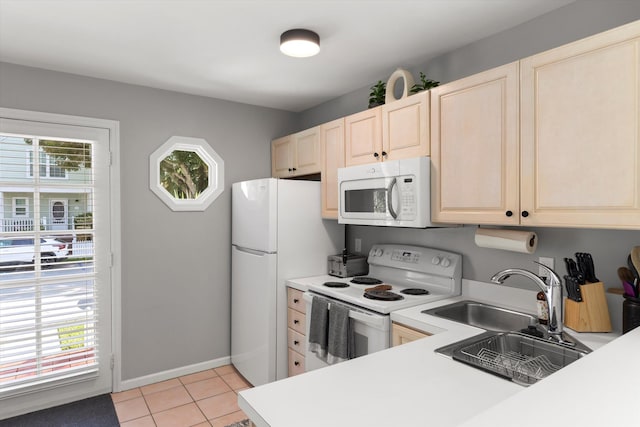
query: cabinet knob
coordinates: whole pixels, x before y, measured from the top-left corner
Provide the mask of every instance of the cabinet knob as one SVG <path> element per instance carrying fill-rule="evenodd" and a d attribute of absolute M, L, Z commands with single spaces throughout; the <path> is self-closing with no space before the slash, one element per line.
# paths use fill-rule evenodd
<path fill-rule="evenodd" d="M 296 172 L 294 171 L 298 170 L 294 167 L 293 169 L 292 167 L 292 171 Z"/>
<path fill-rule="evenodd" d="M 297 345 L 295 346 L 299 345 L 299 341 L 295 340 L 294 341 L 294 345 Z"/>
<path fill-rule="evenodd" d="M 295 299 L 294 297 L 293 301 L 296 305 L 299 301 L 299 299 Z"/>
<path fill-rule="evenodd" d="M 297 361 L 295 361 L 294 364 L 295 366 L 299 366 L 301 364 Z"/>
<path fill-rule="evenodd" d="M 380 155 L 376 152 L 374 152 L 373 156 L 376 158 L 380 157 L 378 156 Z"/>
<path fill-rule="evenodd" d="M 388 154 L 384 151 L 381 152 L 383 153 L 381 153 L 383 157 L 386 157 L 387 155 Z"/>
<path fill-rule="evenodd" d="M 292 168 L 288 168 L 288 171 L 291 172 L 292 172 Z"/>
<path fill-rule="evenodd" d="M 509 211 L 505 211 L 507 212 L 505 213 L 507 217 L 511 217 L 513 214 L 514 213 L 510 210 L 507 210 Z"/>
<path fill-rule="evenodd" d="M 294 320 L 294 324 L 298 324 L 301 322 L 298 320 Z"/>
<path fill-rule="evenodd" d="M 529 215 L 528 211 L 522 211 L 521 215 L 523 216 L 521 217 L 525 217 L 525 218 L 529 216 Z"/>

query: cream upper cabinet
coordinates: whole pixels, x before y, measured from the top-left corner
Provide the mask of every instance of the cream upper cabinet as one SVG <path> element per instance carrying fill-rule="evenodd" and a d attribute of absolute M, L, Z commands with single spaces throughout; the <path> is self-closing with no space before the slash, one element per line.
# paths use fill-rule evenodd
<path fill-rule="evenodd" d="M 291 176 L 295 155 L 295 147 L 292 141 L 292 135 L 282 137 L 272 141 L 271 146 L 272 177 L 286 177 Z"/>
<path fill-rule="evenodd" d="M 315 127 L 300 132 L 277 139 L 272 141 L 272 176 L 282 178 L 299 176 L 320 173 L 321 168 L 320 147 L 319 127 Z"/>
<path fill-rule="evenodd" d="M 328 218 L 337 219 L 338 215 L 338 190 L 337 169 L 345 166 L 344 124 L 344 117 L 320 126 L 321 168 L 321 172 L 322 218 Z"/>
<path fill-rule="evenodd" d="M 381 111 L 382 107 L 377 107 L 345 117 L 345 164 L 348 166 L 371 163 L 381 160 L 382 142 L 381 122 L 382 118 Z"/>
<path fill-rule="evenodd" d="M 640 21 L 521 60 L 521 141 L 522 163 L 521 186 L 522 224 L 535 225 L 620 228 L 638 228 L 640 224 Z"/>
<path fill-rule="evenodd" d="M 317 173 L 320 173 L 321 169 L 320 144 L 319 131 L 319 127 L 314 127 L 295 134 L 293 136 L 296 148 L 296 171 L 295 175 L 305 175 Z"/>
<path fill-rule="evenodd" d="M 429 141 L 429 92 L 425 91 L 384 105 L 349 116 L 345 118 L 345 164 L 348 166 L 371 163 L 381 161 L 429 155 L 430 146 Z"/>
<path fill-rule="evenodd" d="M 519 224 L 519 145 L 518 122 L 518 63 L 516 62 L 431 89 L 432 221 L 438 222 L 496 224 Z"/>
<path fill-rule="evenodd" d="M 429 91 L 424 91 L 382 106 L 382 160 L 391 160 L 429 155 L 430 148 L 429 119 Z"/>

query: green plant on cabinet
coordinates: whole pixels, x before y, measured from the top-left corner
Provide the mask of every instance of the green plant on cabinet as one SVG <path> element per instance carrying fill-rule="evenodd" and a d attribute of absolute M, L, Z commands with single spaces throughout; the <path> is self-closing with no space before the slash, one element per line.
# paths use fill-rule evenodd
<path fill-rule="evenodd" d="M 433 88 L 439 86 L 440 82 L 431 79 L 427 79 L 424 73 L 420 72 L 420 82 L 413 85 L 410 92 L 415 94 L 416 93 Z"/>

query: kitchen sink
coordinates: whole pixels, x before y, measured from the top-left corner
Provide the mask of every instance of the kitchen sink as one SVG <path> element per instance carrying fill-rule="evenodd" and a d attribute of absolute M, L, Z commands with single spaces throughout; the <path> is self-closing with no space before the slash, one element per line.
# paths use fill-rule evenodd
<path fill-rule="evenodd" d="M 566 332 L 562 332 L 563 345 L 550 336 L 545 328 L 539 325 L 535 316 L 479 302 L 466 300 L 422 311 L 423 313 L 444 318 L 487 330 L 479 335 L 436 349 L 435 351 L 458 361 L 524 385 L 532 384 L 588 354 L 591 350 Z"/>
<path fill-rule="evenodd" d="M 526 329 L 530 326 L 534 326 L 538 323 L 536 317 L 531 315 L 474 301 L 465 300 L 448 305 L 422 311 L 423 313 L 440 317 L 491 331 L 499 331 L 503 332 L 516 331 Z"/>
<path fill-rule="evenodd" d="M 484 334 L 467 339 L 454 344 L 451 354 L 453 359 L 507 379 L 519 384 L 527 386 L 536 382 L 574 362 L 589 352 L 580 349 L 572 348 L 550 341 L 515 332 L 500 333 L 496 332 L 489 332 Z"/>

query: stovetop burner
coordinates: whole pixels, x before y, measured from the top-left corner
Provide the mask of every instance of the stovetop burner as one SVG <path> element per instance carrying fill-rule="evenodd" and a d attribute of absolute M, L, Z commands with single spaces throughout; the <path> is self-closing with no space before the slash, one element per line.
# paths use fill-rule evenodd
<path fill-rule="evenodd" d="M 380 280 L 375 278 L 363 276 L 361 277 L 354 277 L 351 281 L 352 283 L 357 284 L 374 285 L 384 283 Z"/>
<path fill-rule="evenodd" d="M 403 296 L 393 292 L 384 290 L 373 290 L 364 292 L 363 297 L 374 300 L 395 301 L 404 299 Z"/>
<path fill-rule="evenodd" d="M 429 291 L 424 289 L 418 288 L 408 288 L 401 291 L 400 292 L 400 293 L 408 295 L 428 295 Z"/>
<path fill-rule="evenodd" d="M 345 288 L 351 286 L 347 283 L 341 282 L 330 281 L 328 282 L 323 283 L 323 286 L 331 288 Z"/>

